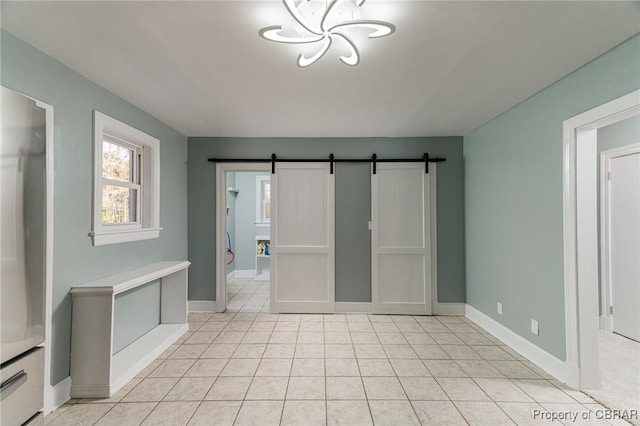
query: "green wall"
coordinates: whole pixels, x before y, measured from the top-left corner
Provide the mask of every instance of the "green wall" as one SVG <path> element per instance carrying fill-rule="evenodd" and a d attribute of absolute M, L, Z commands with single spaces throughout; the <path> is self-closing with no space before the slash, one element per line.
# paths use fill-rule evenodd
<path fill-rule="evenodd" d="M 270 226 L 260 226 L 256 225 L 256 180 L 257 176 L 269 176 L 269 173 L 257 172 L 238 172 L 236 175 L 236 186 L 239 190 L 236 199 L 236 212 L 235 223 L 236 227 L 235 231 L 236 239 L 235 245 L 236 249 L 236 270 L 256 270 L 256 236 L 261 235 L 270 235 Z M 268 261 L 268 259 L 261 259 L 261 261 Z"/>
<path fill-rule="evenodd" d="M 3 85 L 54 106 L 54 148 L 55 170 L 53 285 L 53 308 L 51 384 L 55 384 L 69 376 L 69 361 L 71 330 L 71 301 L 69 290 L 73 286 L 121 271 L 164 260 L 187 259 L 187 150 L 186 137 L 9 33 L 1 30 L 1 81 Z M 88 234 L 91 230 L 93 121 L 92 114 L 94 108 L 160 139 L 160 190 L 160 224 L 163 228 L 160 238 L 138 242 L 93 247 Z"/>
<path fill-rule="evenodd" d="M 564 307 L 562 201 L 563 121 L 569 118 L 640 88 L 640 35 L 632 38 L 472 132 L 464 137 L 467 303 L 560 359 L 565 359 L 565 316 Z M 531 318 L 539 320 L 540 334 L 536 336 L 529 332 Z M 503 316 L 496 315 L 496 304 L 499 300 L 503 305 Z"/>
<path fill-rule="evenodd" d="M 359 158 L 376 153 L 381 157 L 418 157 L 427 151 L 432 156 L 447 157 L 447 162 L 438 165 L 437 209 L 438 219 L 438 293 L 440 302 L 465 302 L 464 227 L 464 197 L 461 137 L 400 138 L 205 138 L 189 138 L 189 258 L 192 263 L 189 274 L 189 300 L 215 300 L 215 164 L 206 161 L 210 157 L 251 158 L 268 158 L 273 152 L 282 157 L 326 158 L 330 152 L 341 158 Z M 370 257 L 370 233 L 366 225 L 370 217 L 370 171 L 366 164 L 340 163 L 336 168 L 336 302 L 371 302 Z"/>

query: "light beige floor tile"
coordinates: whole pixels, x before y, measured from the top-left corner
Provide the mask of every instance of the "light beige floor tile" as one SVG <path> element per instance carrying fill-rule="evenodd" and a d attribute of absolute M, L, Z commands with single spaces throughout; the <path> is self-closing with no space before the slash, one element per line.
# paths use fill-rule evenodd
<path fill-rule="evenodd" d="M 165 395 L 164 401 L 199 401 L 203 400 L 205 396 L 213 385 L 215 378 L 211 377 L 206 378 L 181 378 L 166 396 Z"/>
<path fill-rule="evenodd" d="M 274 332 L 297 332 L 299 329 L 300 325 L 298 322 L 280 321 L 275 325 Z"/>
<path fill-rule="evenodd" d="M 435 379 L 426 377 L 401 377 L 399 379 L 406 394 L 410 400 L 449 400 L 447 395 L 436 381 Z"/>
<path fill-rule="evenodd" d="M 186 425 L 200 404 L 199 402 L 161 402 L 149 415 L 141 425 L 148 426 L 154 425 L 161 426 L 181 426 Z"/>
<path fill-rule="evenodd" d="M 448 360 L 452 358 L 438 345 L 412 345 L 412 347 L 420 359 Z"/>
<path fill-rule="evenodd" d="M 446 324 L 449 329 L 453 332 L 457 334 L 466 333 L 472 333 L 476 332 L 472 327 L 466 324 Z"/>
<path fill-rule="evenodd" d="M 327 332 L 340 332 L 344 333 L 349 331 L 348 327 L 346 322 L 329 322 L 325 321 L 324 326 L 324 331 Z"/>
<path fill-rule="evenodd" d="M 430 323 L 420 323 L 423 329 L 431 334 L 434 333 L 450 332 L 450 330 L 443 324 L 439 322 L 432 322 Z"/>
<path fill-rule="evenodd" d="M 245 398 L 247 400 L 281 400 L 285 399 L 289 377 L 254 377 Z"/>
<path fill-rule="evenodd" d="M 296 345 L 294 357 L 297 358 L 325 358 L 324 351 L 324 345 L 300 344 Z"/>
<path fill-rule="evenodd" d="M 49 425 L 54 426 L 80 426 L 91 425 L 95 423 L 111 409 L 116 404 L 74 404 L 64 411 L 64 413 L 53 419 Z"/>
<path fill-rule="evenodd" d="M 437 343 L 424 331 L 420 333 L 414 332 L 408 333 L 404 333 L 404 336 L 407 342 L 412 345 L 433 344 Z"/>
<path fill-rule="evenodd" d="M 240 343 L 244 337 L 246 333 L 245 332 L 227 331 L 222 331 L 216 338 L 214 341 L 216 343 L 223 343 L 227 344 L 236 343 Z"/>
<path fill-rule="evenodd" d="M 324 334 L 321 332 L 304 331 L 300 331 L 298 334 L 296 343 L 301 344 L 324 344 Z"/>
<path fill-rule="evenodd" d="M 262 358 L 265 351 L 267 345 L 263 343 L 262 344 L 250 343 L 241 343 L 236 349 L 232 356 L 234 358 Z"/>
<path fill-rule="evenodd" d="M 575 403 L 576 401 L 571 398 L 564 392 L 545 380 L 525 379 L 517 379 L 512 381 L 538 403 Z"/>
<path fill-rule="evenodd" d="M 377 323 L 393 323 L 393 322 L 392 318 L 388 315 L 368 315 L 369 320 L 372 324 Z"/>
<path fill-rule="evenodd" d="M 379 358 L 386 359 L 387 356 L 381 344 L 356 344 L 352 346 L 354 347 L 355 354 L 358 359 L 366 359 Z"/>
<path fill-rule="evenodd" d="M 396 399 L 408 399 L 397 377 L 361 377 L 364 384 L 366 395 L 368 400 L 377 399 L 393 400 Z"/>
<path fill-rule="evenodd" d="M 231 344 L 214 343 L 209 346 L 209 348 L 202 353 L 200 357 L 203 358 L 230 358 L 236 349 L 238 345 L 237 343 Z"/>
<path fill-rule="evenodd" d="M 166 359 L 177 349 L 182 345 L 180 344 L 174 344 L 168 347 L 161 355 L 156 358 L 156 360 L 162 360 Z M 190 337 L 192 333 L 189 333 L 189 337 Z"/>
<path fill-rule="evenodd" d="M 237 416 L 234 426 L 278 426 L 280 423 L 284 402 L 285 401 L 244 401 Z"/>
<path fill-rule="evenodd" d="M 268 344 L 262 358 L 293 358 L 295 352 L 296 346 L 295 344 Z"/>
<path fill-rule="evenodd" d="M 353 344 L 380 344 L 379 340 L 376 333 L 370 332 L 352 332 L 351 337 Z"/>
<path fill-rule="evenodd" d="M 373 425 L 373 423 L 370 412 L 369 406 L 366 400 L 352 401 L 339 401 L 329 400 L 326 402 L 327 408 L 327 426 L 362 426 Z"/>
<path fill-rule="evenodd" d="M 431 375 L 421 360 L 417 359 L 389 359 L 396 374 L 399 377 L 405 376 L 406 377 L 427 377 L 431 376 Z"/>
<path fill-rule="evenodd" d="M 136 377 L 128 382 L 110 398 L 86 398 L 78 399 L 77 402 L 79 404 L 94 403 L 115 403 L 119 402 L 134 388 L 144 379 L 142 378 Z"/>
<path fill-rule="evenodd" d="M 227 359 L 216 359 L 213 358 L 209 359 L 200 359 L 195 361 L 194 363 L 184 375 L 186 377 L 217 377 L 227 363 Z"/>
<path fill-rule="evenodd" d="M 490 361 L 490 364 L 503 374 L 505 377 L 510 378 L 517 379 L 515 378 L 524 379 L 541 379 L 542 377 L 526 366 L 522 362 L 515 360 L 509 360 L 505 361 L 501 360 L 497 360 L 495 361 Z"/>
<path fill-rule="evenodd" d="M 383 344 L 382 346 L 388 358 L 416 359 L 418 358 L 417 354 L 410 345 L 391 345 Z"/>
<path fill-rule="evenodd" d="M 230 359 L 225 367 L 220 374 L 220 376 L 253 376 L 257 369 L 261 359 Z"/>
<path fill-rule="evenodd" d="M 473 380 L 468 378 L 436 378 L 437 381 L 447 394 L 452 401 L 482 401 L 489 400 L 488 396 L 483 392 L 481 388 L 477 386 Z"/>
<path fill-rule="evenodd" d="M 326 359 L 326 376 L 360 376 L 360 372 L 359 370 L 357 361 L 354 359 L 349 358 L 345 359 Z"/>
<path fill-rule="evenodd" d="M 140 425 L 157 404 L 156 402 L 147 402 L 145 403 L 123 403 L 117 404 L 98 421 L 97 426 L 112 426 L 133 425 Z"/>
<path fill-rule="evenodd" d="M 286 400 L 284 407 L 280 426 L 324 426 L 326 423 L 326 405 L 325 401 L 304 401 Z"/>
<path fill-rule="evenodd" d="M 262 332 L 248 331 L 244 336 L 241 342 L 247 344 L 267 344 L 270 340 L 272 333 L 270 332 Z"/>
<path fill-rule="evenodd" d="M 307 400 L 325 400 L 325 377 L 290 377 L 286 395 L 286 399 Z"/>
<path fill-rule="evenodd" d="M 401 332 L 404 333 L 417 333 L 426 334 L 425 330 L 415 321 L 411 323 L 396 323 L 396 325 Z"/>
<path fill-rule="evenodd" d="M 455 401 L 454 403 L 465 419 L 466 419 L 470 426 L 483 425 L 481 426 L 492 425 L 514 425 L 513 421 L 501 410 L 499 406 L 492 402 L 464 401 Z"/>
<path fill-rule="evenodd" d="M 361 400 L 366 399 L 361 377 L 326 377 L 326 391 L 327 399 L 359 399 Z"/>
<path fill-rule="evenodd" d="M 464 345 L 464 342 L 457 337 L 454 333 L 448 332 L 428 332 L 431 336 L 438 344 L 443 345 Z"/>
<path fill-rule="evenodd" d="M 369 376 L 373 377 L 378 376 L 384 377 L 385 376 L 390 376 L 395 377 L 395 372 L 392 367 L 390 361 L 387 359 L 358 359 L 357 361 L 359 365 L 360 373 L 363 377 L 365 376 Z"/>
<path fill-rule="evenodd" d="M 325 344 L 325 358 L 355 358 L 355 353 L 352 345 L 342 344 Z"/>
<path fill-rule="evenodd" d="M 301 320 L 302 316 L 301 314 L 280 314 L 278 321 L 281 322 L 295 322 L 299 324 Z"/>
<path fill-rule="evenodd" d="M 423 425 L 452 426 L 467 426 L 467 423 L 452 402 L 448 401 L 410 401 L 417 415 L 419 420 Z"/>
<path fill-rule="evenodd" d="M 196 359 L 169 359 L 164 361 L 154 370 L 150 373 L 148 377 L 179 377 L 183 376 L 186 372 L 194 363 Z"/>
<path fill-rule="evenodd" d="M 325 343 L 330 344 L 351 344 L 352 342 L 350 333 L 344 332 L 325 332 L 324 337 Z"/>
<path fill-rule="evenodd" d="M 296 343 L 297 336 L 298 332 L 280 331 L 274 331 L 271 336 L 269 343 Z"/>
<path fill-rule="evenodd" d="M 471 333 L 458 333 L 456 334 L 465 344 L 470 345 L 493 345 L 493 343 L 483 335 L 481 333 L 473 332 Z"/>
<path fill-rule="evenodd" d="M 478 378 L 504 378 L 504 375 L 491 365 L 488 361 L 480 360 L 456 360 L 457 364 L 471 377 Z"/>
<path fill-rule="evenodd" d="M 301 315 L 300 319 L 302 324 L 302 322 L 313 322 L 315 323 L 324 321 L 324 315 L 322 314 L 307 314 L 305 315 Z"/>
<path fill-rule="evenodd" d="M 484 359 L 491 360 L 514 360 L 514 358 L 506 352 L 497 346 L 475 345 L 470 347 L 481 355 Z"/>
<path fill-rule="evenodd" d="M 460 367 L 455 361 L 451 360 L 431 360 L 423 359 L 423 363 L 434 377 L 469 377 Z"/>
<path fill-rule="evenodd" d="M 533 402 L 533 400 L 509 379 L 498 379 L 474 378 L 474 380 L 485 392 L 491 399 L 497 402 Z"/>
<path fill-rule="evenodd" d="M 254 375 L 259 376 L 289 376 L 291 371 L 292 363 L 292 359 L 286 359 L 266 358 L 261 360 L 258 368 Z"/>
<path fill-rule="evenodd" d="M 293 362 L 290 375 L 293 376 L 325 376 L 325 359 L 303 358 L 295 358 Z"/>
<path fill-rule="evenodd" d="M 204 323 L 203 321 L 189 321 L 188 323 L 189 331 L 192 332 L 193 332 L 199 329 Z M 182 341 L 181 345 L 183 343 Z"/>
<path fill-rule="evenodd" d="M 252 332 L 270 332 L 274 331 L 274 330 L 276 323 L 275 321 L 258 321 L 260 322 L 255 322 L 251 325 L 247 331 Z"/>
<path fill-rule="evenodd" d="M 122 399 L 123 402 L 152 402 L 161 401 L 164 397 L 178 381 L 178 378 L 145 378 L 137 386 Z"/>
<path fill-rule="evenodd" d="M 241 401 L 203 401 L 200 405 L 192 417 L 188 424 L 190 426 L 232 426 L 242 403 Z"/>
<path fill-rule="evenodd" d="M 441 347 L 452 359 L 457 360 L 483 360 L 483 358 L 476 352 L 468 346 L 464 345 L 441 345 Z"/>
<path fill-rule="evenodd" d="M 381 344 L 408 344 L 408 342 L 403 334 L 399 332 L 380 332 L 376 333 L 379 340 Z"/>
<path fill-rule="evenodd" d="M 244 332 L 248 331 L 251 326 L 252 322 L 246 321 L 238 321 L 234 319 L 234 321 L 230 322 L 224 331 L 227 331 Z"/>
<path fill-rule="evenodd" d="M 212 343 L 219 333 L 210 331 L 196 331 L 186 340 L 185 344 L 206 344 L 207 346 Z"/>
<path fill-rule="evenodd" d="M 373 322 L 373 328 L 376 333 L 392 333 L 394 332 L 399 333 L 400 331 L 396 325 L 392 322 L 387 323 L 383 322 Z"/>
<path fill-rule="evenodd" d="M 148 375 L 160 365 L 164 360 L 165 359 L 155 359 L 140 372 L 134 377 L 139 378 L 143 378 L 148 377 Z"/>
<path fill-rule="evenodd" d="M 219 377 L 205 397 L 205 400 L 221 400 L 225 401 L 238 400 L 243 400 L 252 381 L 252 377 Z"/>
<path fill-rule="evenodd" d="M 324 322 L 322 321 L 302 321 L 300 324 L 299 331 L 302 332 L 323 332 L 324 330 Z"/>
<path fill-rule="evenodd" d="M 370 399 L 369 403 L 374 423 L 381 426 L 414 425 L 421 425 L 411 405 L 408 401 L 397 401 L 381 400 L 371 401 Z"/>
<path fill-rule="evenodd" d="M 560 423 L 542 418 L 539 413 L 546 410 L 538 404 L 533 402 L 528 403 L 516 402 L 499 402 L 498 404 L 502 409 L 518 426 L 558 425 Z"/>
<path fill-rule="evenodd" d="M 189 322 L 194 321 L 206 322 L 207 321 L 213 316 L 213 314 L 209 312 L 190 312 L 188 315 L 188 320 Z"/>
<path fill-rule="evenodd" d="M 374 331 L 373 327 L 367 320 L 366 322 L 362 321 L 364 322 L 348 322 L 348 328 L 351 333 L 364 333 L 362 332 L 373 333 Z"/>

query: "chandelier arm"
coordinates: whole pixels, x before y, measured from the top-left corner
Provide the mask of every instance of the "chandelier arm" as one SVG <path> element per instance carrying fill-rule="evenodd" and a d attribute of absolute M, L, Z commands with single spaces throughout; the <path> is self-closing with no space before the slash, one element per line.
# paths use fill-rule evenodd
<path fill-rule="evenodd" d="M 335 32 L 330 34 L 341 40 L 346 44 L 350 51 L 350 56 L 340 56 L 340 60 L 347 65 L 354 66 L 358 65 L 360 61 L 360 57 L 359 52 L 356 46 L 350 38 L 346 34 Z"/>
<path fill-rule="evenodd" d="M 324 43 L 321 47 L 319 51 L 312 56 L 308 58 L 303 55 L 305 54 L 300 54 L 298 60 L 298 66 L 302 67 L 306 67 L 311 65 L 318 61 L 327 51 L 331 45 L 332 41 L 331 37 L 324 37 Z"/>
<path fill-rule="evenodd" d="M 304 28 L 311 33 L 317 35 L 321 35 L 322 31 L 312 28 L 312 25 L 309 24 L 304 17 L 297 8 L 294 3 L 295 0 L 282 0 L 286 8 L 295 21 L 297 22 Z"/>
<path fill-rule="evenodd" d="M 368 35 L 369 38 L 377 38 L 384 37 L 390 35 L 394 33 L 396 29 L 394 25 L 387 22 L 382 21 L 368 20 L 359 20 L 355 21 L 351 21 L 335 25 L 328 30 L 330 32 L 335 32 L 343 28 L 368 28 L 375 31 Z"/>
<path fill-rule="evenodd" d="M 326 21 L 328 17 L 331 13 L 334 7 L 338 2 L 338 0 L 330 0 L 328 6 L 327 6 L 322 18 L 320 26 L 323 31 L 327 31 L 326 25 Z"/>
<path fill-rule="evenodd" d="M 356 4 L 358 7 L 362 6 L 365 2 L 367 0 L 356 0 Z"/>
<path fill-rule="evenodd" d="M 292 37 L 288 36 L 280 35 L 282 28 L 281 26 L 269 26 L 259 30 L 259 36 L 267 40 L 281 43 L 294 44 L 303 44 L 314 43 L 322 40 L 325 37 L 321 35 L 315 35 L 312 37 Z"/>

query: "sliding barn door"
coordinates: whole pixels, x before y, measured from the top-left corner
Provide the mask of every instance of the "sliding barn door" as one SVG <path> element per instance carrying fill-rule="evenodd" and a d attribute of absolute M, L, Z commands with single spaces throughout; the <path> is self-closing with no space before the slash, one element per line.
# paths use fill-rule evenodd
<path fill-rule="evenodd" d="M 334 175 L 330 173 L 329 163 L 277 163 L 275 173 L 271 178 L 272 201 L 271 234 L 272 244 L 270 305 L 272 313 L 315 313 L 334 312 Z"/>
<path fill-rule="evenodd" d="M 372 177 L 372 305 L 373 313 L 408 314 L 431 314 L 431 245 L 430 218 L 431 174 L 425 173 L 425 163 L 378 163 L 376 172 Z"/>

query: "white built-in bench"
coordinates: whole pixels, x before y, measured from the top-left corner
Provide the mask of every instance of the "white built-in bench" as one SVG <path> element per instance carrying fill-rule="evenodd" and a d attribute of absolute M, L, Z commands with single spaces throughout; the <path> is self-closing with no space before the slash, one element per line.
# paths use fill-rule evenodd
<path fill-rule="evenodd" d="M 187 271 L 190 264 L 188 261 L 167 261 L 116 274 L 71 288 L 72 302 L 71 371 L 71 398 L 93 398 L 110 397 L 150 363 L 188 330 L 187 317 Z M 160 324 L 115 354 L 113 353 L 114 337 L 114 312 L 115 296 L 125 292 L 158 280 L 160 281 Z"/>

